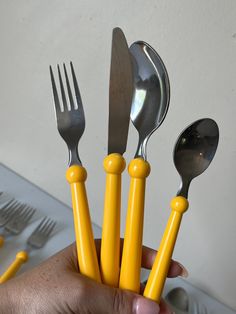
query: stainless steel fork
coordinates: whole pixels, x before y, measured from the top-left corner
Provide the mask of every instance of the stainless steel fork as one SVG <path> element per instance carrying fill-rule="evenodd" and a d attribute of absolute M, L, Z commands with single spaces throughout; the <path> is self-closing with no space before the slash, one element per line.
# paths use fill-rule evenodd
<path fill-rule="evenodd" d="M 21 205 L 18 201 L 14 200 L 13 200 L 8 203 L 5 204 L 0 210 L 0 228 L 4 226 L 12 217 L 18 213 Z"/>
<path fill-rule="evenodd" d="M 4 227 L 11 219 L 21 211 L 21 204 L 18 202 L 14 200 L 12 200 L 4 205 L 0 210 L 0 228 Z M 4 244 L 4 235 L 3 237 L 0 233 L 0 246 L 1 248 Z"/>
<path fill-rule="evenodd" d="M 65 78 L 67 89 L 67 98 L 59 66 L 58 64 L 58 72 L 61 95 L 61 102 L 59 98 L 56 85 L 51 65 L 50 68 L 50 72 L 54 99 L 58 131 L 66 143 L 69 151 L 69 167 L 66 173 L 66 177 L 71 187 L 72 203 L 74 219 L 76 243 L 77 247 L 78 261 L 81 273 L 101 283 L 101 280 L 93 234 L 85 185 L 85 181 L 87 176 L 86 170 L 82 165 L 78 152 L 78 144 L 85 128 L 85 120 L 83 106 L 77 82 L 72 63 L 70 63 L 72 77 L 74 88 L 74 97 L 72 93 L 68 76 L 65 64 L 63 65 Z"/>
<path fill-rule="evenodd" d="M 9 194 L 6 192 L 0 192 L 0 208 L 2 208 L 4 206 L 8 203 L 12 201 L 13 200 L 13 196 Z"/>
<path fill-rule="evenodd" d="M 16 201 L 16 202 L 12 204 L 12 208 L 11 206 L 11 202 L 5 210 L 4 209 L 5 215 L 5 222 L 3 231 L 0 234 L 0 245 L 1 247 L 4 243 L 4 239 L 9 236 L 13 235 L 14 236 L 19 234 L 25 229 L 29 222 L 32 217 L 36 211 L 36 209 L 35 209 L 30 206 L 26 204 L 21 204 L 21 203 Z"/>
<path fill-rule="evenodd" d="M 50 236 L 56 225 L 56 221 L 49 219 L 51 218 L 44 217 L 36 228 L 32 233 L 27 240 L 25 249 L 24 250 L 17 253 L 16 256 L 15 260 L 13 262 L 3 274 L 0 278 L 0 283 L 3 283 L 13 277 L 20 268 L 22 264 L 27 262 L 29 257 L 30 252 L 35 249 L 39 249 L 43 247 L 46 243 L 50 237 Z"/>

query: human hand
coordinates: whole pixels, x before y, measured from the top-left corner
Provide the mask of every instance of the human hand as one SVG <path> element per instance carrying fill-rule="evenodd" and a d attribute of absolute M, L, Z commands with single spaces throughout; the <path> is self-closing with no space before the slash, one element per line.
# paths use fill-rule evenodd
<path fill-rule="evenodd" d="M 0 286 L 0 313 L 8 314 L 23 314 L 27 313 L 32 314 L 60 313 L 71 314 L 86 314 L 90 313 L 97 314 L 154 314 L 158 313 L 163 314 L 167 314 L 171 312 L 162 300 L 160 306 L 156 303 L 132 292 L 110 287 L 96 282 L 80 274 L 77 262 L 76 246 L 73 244 L 50 258 L 35 268 L 21 275 L 10 280 Z M 149 269 L 151 268 L 156 254 L 156 251 L 143 246 L 142 263 L 142 267 Z M 168 277 L 174 277 L 187 274 L 185 268 L 177 262 L 172 261 L 169 271 Z M 98 255 L 100 251 L 100 240 L 96 240 L 96 244 Z"/>

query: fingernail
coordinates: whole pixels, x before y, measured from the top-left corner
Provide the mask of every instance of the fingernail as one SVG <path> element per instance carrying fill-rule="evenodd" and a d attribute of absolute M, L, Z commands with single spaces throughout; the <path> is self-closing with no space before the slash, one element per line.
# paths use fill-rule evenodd
<path fill-rule="evenodd" d="M 190 275 L 189 274 L 187 270 L 181 263 L 177 262 L 181 269 L 182 270 L 180 276 L 186 278 Z"/>
<path fill-rule="evenodd" d="M 149 300 L 143 297 L 138 297 L 134 300 L 134 304 L 133 313 L 136 314 L 158 314 L 160 310 L 160 309 L 159 305 L 155 302 L 151 300 Z"/>

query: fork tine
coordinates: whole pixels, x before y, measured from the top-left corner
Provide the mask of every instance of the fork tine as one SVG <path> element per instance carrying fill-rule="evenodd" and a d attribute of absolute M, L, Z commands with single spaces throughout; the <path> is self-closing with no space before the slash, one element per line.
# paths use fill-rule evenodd
<path fill-rule="evenodd" d="M 47 225 L 45 227 L 43 231 L 46 235 L 47 233 L 47 232 L 50 228 L 53 223 L 53 220 L 49 219 L 48 220 Z"/>
<path fill-rule="evenodd" d="M 13 199 L 14 200 L 12 200 L 8 203 L 7 203 L 1 208 L 0 212 L 2 212 L 9 209 L 10 208 L 14 207 L 16 203 L 19 203 L 17 201 Z"/>
<path fill-rule="evenodd" d="M 47 227 L 50 222 L 50 218 L 47 218 L 43 225 L 41 227 L 39 231 L 40 232 L 42 232 L 43 233 Z"/>
<path fill-rule="evenodd" d="M 10 205 L 9 203 L 8 205 L 4 210 L 4 215 L 8 215 L 8 214 L 12 217 L 16 215 L 20 214 L 20 211 L 22 204 L 17 201 L 13 201 Z"/>
<path fill-rule="evenodd" d="M 59 65 L 57 65 L 58 71 L 59 80 L 61 92 L 61 95 L 63 103 L 64 111 L 68 111 L 69 109 L 68 104 L 66 99 L 64 87 L 61 74 Z"/>
<path fill-rule="evenodd" d="M 54 221 L 52 221 L 52 223 L 49 229 L 47 230 L 46 235 L 46 236 L 50 237 L 49 236 L 52 232 L 56 225 L 56 222 Z"/>
<path fill-rule="evenodd" d="M 33 233 L 34 234 L 38 232 L 39 232 L 39 231 L 44 224 L 45 220 L 46 222 L 47 216 L 45 216 L 41 221 L 40 223 L 36 228 Z"/>
<path fill-rule="evenodd" d="M 68 91 L 68 95 L 69 97 L 71 110 L 75 108 L 75 106 L 71 90 L 69 81 L 66 68 L 65 63 L 63 63 L 64 72 L 66 80 L 67 89 Z"/>
<path fill-rule="evenodd" d="M 79 108 L 82 112 L 83 110 L 83 109 L 81 97 L 77 81 L 74 70 L 72 62 L 70 62 L 71 70 L 73 81 L 75 92 L 77 103 L 77 108 Z M 76 105 L 75 108 L 76 110 Z"/>
<path fill-rule="evenodd" d="M 34 214 L 36 210 L 36 209 L 29 207 L 26 215 L 25 216 L 24 220 L 27 221 L 29 221 L 32 217 Z"/>
<path fill-rule="evenodd" d="M 50 65 L 50 73 L 52 86 L 54 99 L 56 114 L 57 114 L 57 118 L 58 116 L 61 112 L 60 102 L 59 99 L 56 86 L 53 73 L 52 68 Z"/>
<path fill-rule="evenodd" d="M 24 220 L 25 221 L 30 221 L 28 220 L 32 217 L 32 213 L 33 213 L 33 215 L 35 210 L 29 206 L 26 205 L 20 215 L 20 219 Z"/>

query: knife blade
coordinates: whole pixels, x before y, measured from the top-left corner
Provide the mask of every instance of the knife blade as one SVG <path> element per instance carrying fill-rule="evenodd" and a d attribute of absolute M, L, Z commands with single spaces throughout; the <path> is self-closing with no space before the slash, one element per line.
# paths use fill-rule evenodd
<path fill-rule="evenodd" d="M 108 137 L 108 155 L 104 160 L 104 167 L 106 174 L 106 184 L 104 206 L 104 212 L 102 234 L 101 252 L 100 259 L 101 275 L 103 283 L 111 286 L 118 287 L 119 281 L 120 255 L 120 215 L 121 193 L 121 174 L 125 168 L 125 160 L 122 156 L 126 150 L 127 141 L 134 84 L 133 79 L 133 72 L 132 61 L 127 42 L 124 34 L 120 28 L 113 29 L 110 73 L 109 100 L 109 114 Z"/>
<path fill-rule="evenodd" d="M 108 138 L 108 154 L 115 153 L 123 154 L 126 149 L 131 108 L 133 93 L 133 70 L 130 52 L 124 34 L 120 28 L 115 28 L 113 31 L 112 47 L 111 60 L 110 75 L 109 98 L 109 115 Z"/>

